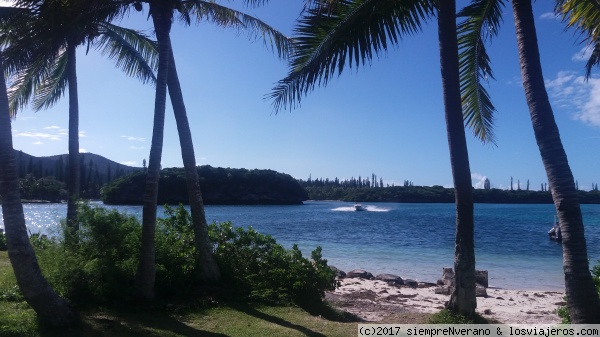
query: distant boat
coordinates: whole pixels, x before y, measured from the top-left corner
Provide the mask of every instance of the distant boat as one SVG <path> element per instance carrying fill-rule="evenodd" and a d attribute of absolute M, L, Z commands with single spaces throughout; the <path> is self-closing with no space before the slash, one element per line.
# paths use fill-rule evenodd
<path fill-rule="evenodd" d="M 355 211 L 366 211 L 366 207 L 365 209 L 361 204 L 357 203 L 355 203 L 354 206 Z"/>
<path fill-rule="evenodd" d="M 562 237 L 560 228 L 558 220 L 556 214 L 554 217 L 553 227 L 548 231 L 549 239 L 555 241 L 560 242 L 562 241 Z"/>

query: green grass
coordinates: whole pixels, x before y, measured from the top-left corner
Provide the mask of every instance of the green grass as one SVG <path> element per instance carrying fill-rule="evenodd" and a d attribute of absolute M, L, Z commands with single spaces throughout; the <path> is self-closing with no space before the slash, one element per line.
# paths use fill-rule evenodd
<path fill-rule="evenodd" d="M 82 322 L 79 327 L 66 331 L 49 331 L 38 326 L 35 313 L 19 295 L 15 283 L 14 275 L 6 252 L 0 252 L 0 337 L 73 337 L 78 336 L 93 337 L 108 336 L 115 337 L 138 336 L 143 337 L 216 336 L 351 336 L 356 334 L 358 322 L 346 322 L 351 316 L 330 310 L 322 310 L 322 316 L 311 314 L 297 307 L 274 307 L 250 304 L 229 303 L 204 307 L 183 309 L 173 306 L 157 308 L 122 311 L 121 312 L 97 309 L 80 312 Z M 321 317 L 333 318 L 333 320 Z"/>

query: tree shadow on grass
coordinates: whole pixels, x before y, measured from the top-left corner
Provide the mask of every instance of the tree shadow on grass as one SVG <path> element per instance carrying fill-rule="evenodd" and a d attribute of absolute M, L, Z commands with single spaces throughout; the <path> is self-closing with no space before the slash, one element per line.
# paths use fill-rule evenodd
<path fill-rule="evenodd" d="M 224 334 L 211 332 L 197 329 L 187 325 L 182 322 L 163 312 L 157 311 L 155 312 L 127 313 L 121 313 L 117 315 L 104 315 L 100 314 L 86 317 L 78 327 L 68 330 L 51 330 L 45 329 L 41 330 L 41 337 L 131 337 L 156 337 L 163 336 L 167 333 L 170 335 L 177 335 L 189 337 L 228 337 Z"/>
<path fill-rule="evenodd" d="M 231 308 L 247 314 L 256 318 L 275 324 L 291 329 L 294 329 L 307 336 L 316 337 L 326 337 L 326 335 L 316 331 L 314 331 L 304 326 L 293 323 L 281 318 L 264 313 L 260 311 L 249 305 L 240 304 L 236 304 L 231 306 Z"/>

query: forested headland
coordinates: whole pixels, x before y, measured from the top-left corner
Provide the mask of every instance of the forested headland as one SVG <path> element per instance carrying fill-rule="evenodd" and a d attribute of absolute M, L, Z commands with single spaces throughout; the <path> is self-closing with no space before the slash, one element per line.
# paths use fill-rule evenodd
<path fill-rule="evenodd" d="M 205 204 L 274 204 L 280 205 L 293 204 L 299 204 L 308 199 L 308 195 L 295 179 L 288 175 L 271 170 L 218 168 L 205 165 L 197 168 L 200 179 L 200 184 Z M 118 204 L 141 205 L 145 185 L 145 171 L 139 171 L 120 178 L 103 188 L 102 195 L 102 201 L 107 204 Z M 184 168 L 168 168 L 162 170 L 159 182 L 158 204 L 189 204 Z"/>
<path fill-rule="evenodd" d="M 354 202 L 389 202 L 412 203 L 454 203 L 454 189 L 440 186 L 414 186 L 412 182 L 406 180 L 402 186 L 383 186 L 383 182 L 375 180 L 375 185 L 368 179 L 353 179 L 347 180 L 329 179 L 299 180 L 300 185 L 306 190 L 309 200 L 336 200 Z M 487 184 L 485 189 L 473 189 L 474 203 L 532 204 L 549 204 L 553 203 L 550 191 L 544 190 L 537 191 L 518 188 L 511 190 L 492 188 Z M 581 204 L 600 204 L 600 191 L 596 188 L 591 191 L 578 191 Z"/>

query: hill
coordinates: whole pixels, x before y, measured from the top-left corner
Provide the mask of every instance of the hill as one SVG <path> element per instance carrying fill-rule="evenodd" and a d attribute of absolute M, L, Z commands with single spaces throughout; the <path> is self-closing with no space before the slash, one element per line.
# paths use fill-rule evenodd
<path fill-rule="evenodd" d="M 288 175 L 271 170 L 218 168 L 206 165 L 198 167 L 198 171 L 203 198 L 205 204 L 227 204 L 231 205 L 240 204 L 252 205 L 257 204 L 268 204 L 277 205 L 300 204 L 309 198 L 306 192 L 295 179 Z M 135 172 L 116 180 L 104 188 L 102 194 L 102 201 L 107 204 L 118 204 L 141 205 L 143 201 L 145 178 L 144 172 Z M 189 204 L 184 168 L 167 168 L 160 172 L 158 204 Z"/>

